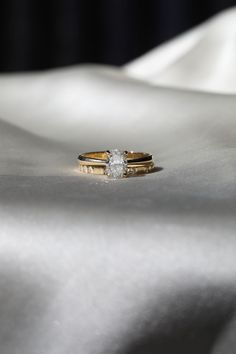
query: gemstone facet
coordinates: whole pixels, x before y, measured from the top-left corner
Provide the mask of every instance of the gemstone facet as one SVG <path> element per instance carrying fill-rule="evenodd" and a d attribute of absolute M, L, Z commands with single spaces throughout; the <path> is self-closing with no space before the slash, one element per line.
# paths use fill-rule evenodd
<path fill-rule="evenodd" d="M 117 149 L 113 149 L 108 152 L 108 160 L 106 166 L 106 174 L 110 177 L 116 179 L 124 177 L 127 172 L 127 162 L 126 153 Z"/>

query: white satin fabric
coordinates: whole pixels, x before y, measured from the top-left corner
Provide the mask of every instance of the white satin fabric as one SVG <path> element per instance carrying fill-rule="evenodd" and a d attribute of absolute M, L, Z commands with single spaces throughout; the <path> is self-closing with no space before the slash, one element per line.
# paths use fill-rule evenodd
<path fill-rule="evenodd" d="M 234 353 L 235 337 L 234 313 L 236 289 L 236 217 L 236 10 L 232 9 L 197 28 L 120 69 L 97 66 L 79 66 L 40 73 L 0 75 L 0 347 L 0 354 L 89 354 L 210 353 Z M 79 175 L 76 166 L 78 152 L 106 149 L 114 147 L 151 152 L 162 170 L 145 176 L 114 181 L 101 177 Z"/>

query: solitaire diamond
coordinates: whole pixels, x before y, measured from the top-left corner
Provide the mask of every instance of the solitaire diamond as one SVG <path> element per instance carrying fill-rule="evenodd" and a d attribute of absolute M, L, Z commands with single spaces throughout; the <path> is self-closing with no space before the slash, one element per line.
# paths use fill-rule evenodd
<path fill-rule="evenodd" d="M 115 150 L 110 150 L 108 153 L 108 161 L 106 167 L 106 172 L 109 177 L 116 179 L 124 177 L 127 171 L 127 162 L 126 153 L 117 149 L 113 149 Z"/>

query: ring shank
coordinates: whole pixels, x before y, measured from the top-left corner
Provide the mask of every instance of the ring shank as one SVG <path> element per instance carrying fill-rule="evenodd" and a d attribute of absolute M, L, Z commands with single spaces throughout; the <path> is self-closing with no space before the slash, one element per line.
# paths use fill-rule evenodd
<path fill-rule="evenodd" d="M 133 175 L 146 174 L 152 172 L 155 166 L 151 154 L 143 152 L 124 151 L 120 153 L 123 154 L 123 158 L 119 159 L 118 157 L 118 167 L 114 167 L 114 169 L 119 168 L 123 169 L 123 167 L 119 167 L 124 163 L 124 167 L 123 177 Z M 79 166 L 79 171 L 82 173 L 87 174 L 104 175 L 109 173 L 108 168 L 110 161 L 110 151 L 98 151 L 96 152 L 89 152 L 81 154 L 78 158 Z"/>
<path fill-rule="evenodd" d="M 97 152 L 89 152 L 79 155 L 78 160 L 82 162 L 96 163 L 101 164 L 106 164 L 106 163 L 108 159 L 108 153 L 110 152 L 104 151 L 99 151 Z M 131 152 L 126 152 L 126 159 L 128 164 L 131 163 L 135 163 L 152 161 L 152 155 L 148 153 L 129 151 Z"/>
<path fill-rule="evenodd" d="M 151 172 L 154 168 L 154 163 L 152 162 L 148 162 L 150 163 L 138 164 L 129 164 L 127 167 L 127 176 L 134 175 L 146 174 Z M 99 165 L 86 163 L 84 164 L 80 164 L 79 167 L 80 172 L 85 174 L 104 175 L 106 174 L 106 166 L 104 165 Z"/>

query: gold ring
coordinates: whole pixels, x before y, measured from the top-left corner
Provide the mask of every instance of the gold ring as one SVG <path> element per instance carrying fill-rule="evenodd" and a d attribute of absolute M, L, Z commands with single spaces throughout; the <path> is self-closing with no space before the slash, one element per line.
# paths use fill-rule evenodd
<path fill-rule="evenodd" d="M 151 172 L 155 167 L 152 155 L 148 153 L 128 151 L 123 151 L 116 149 L 112 149 L 114 150 L 101 151 L 84 153 L 79 155 L 78 159 L 79 165 L 79 171 L 86 174 L 105 175 L 115 179 L 132 176 L 133 175 L 146 174 Z"/>

